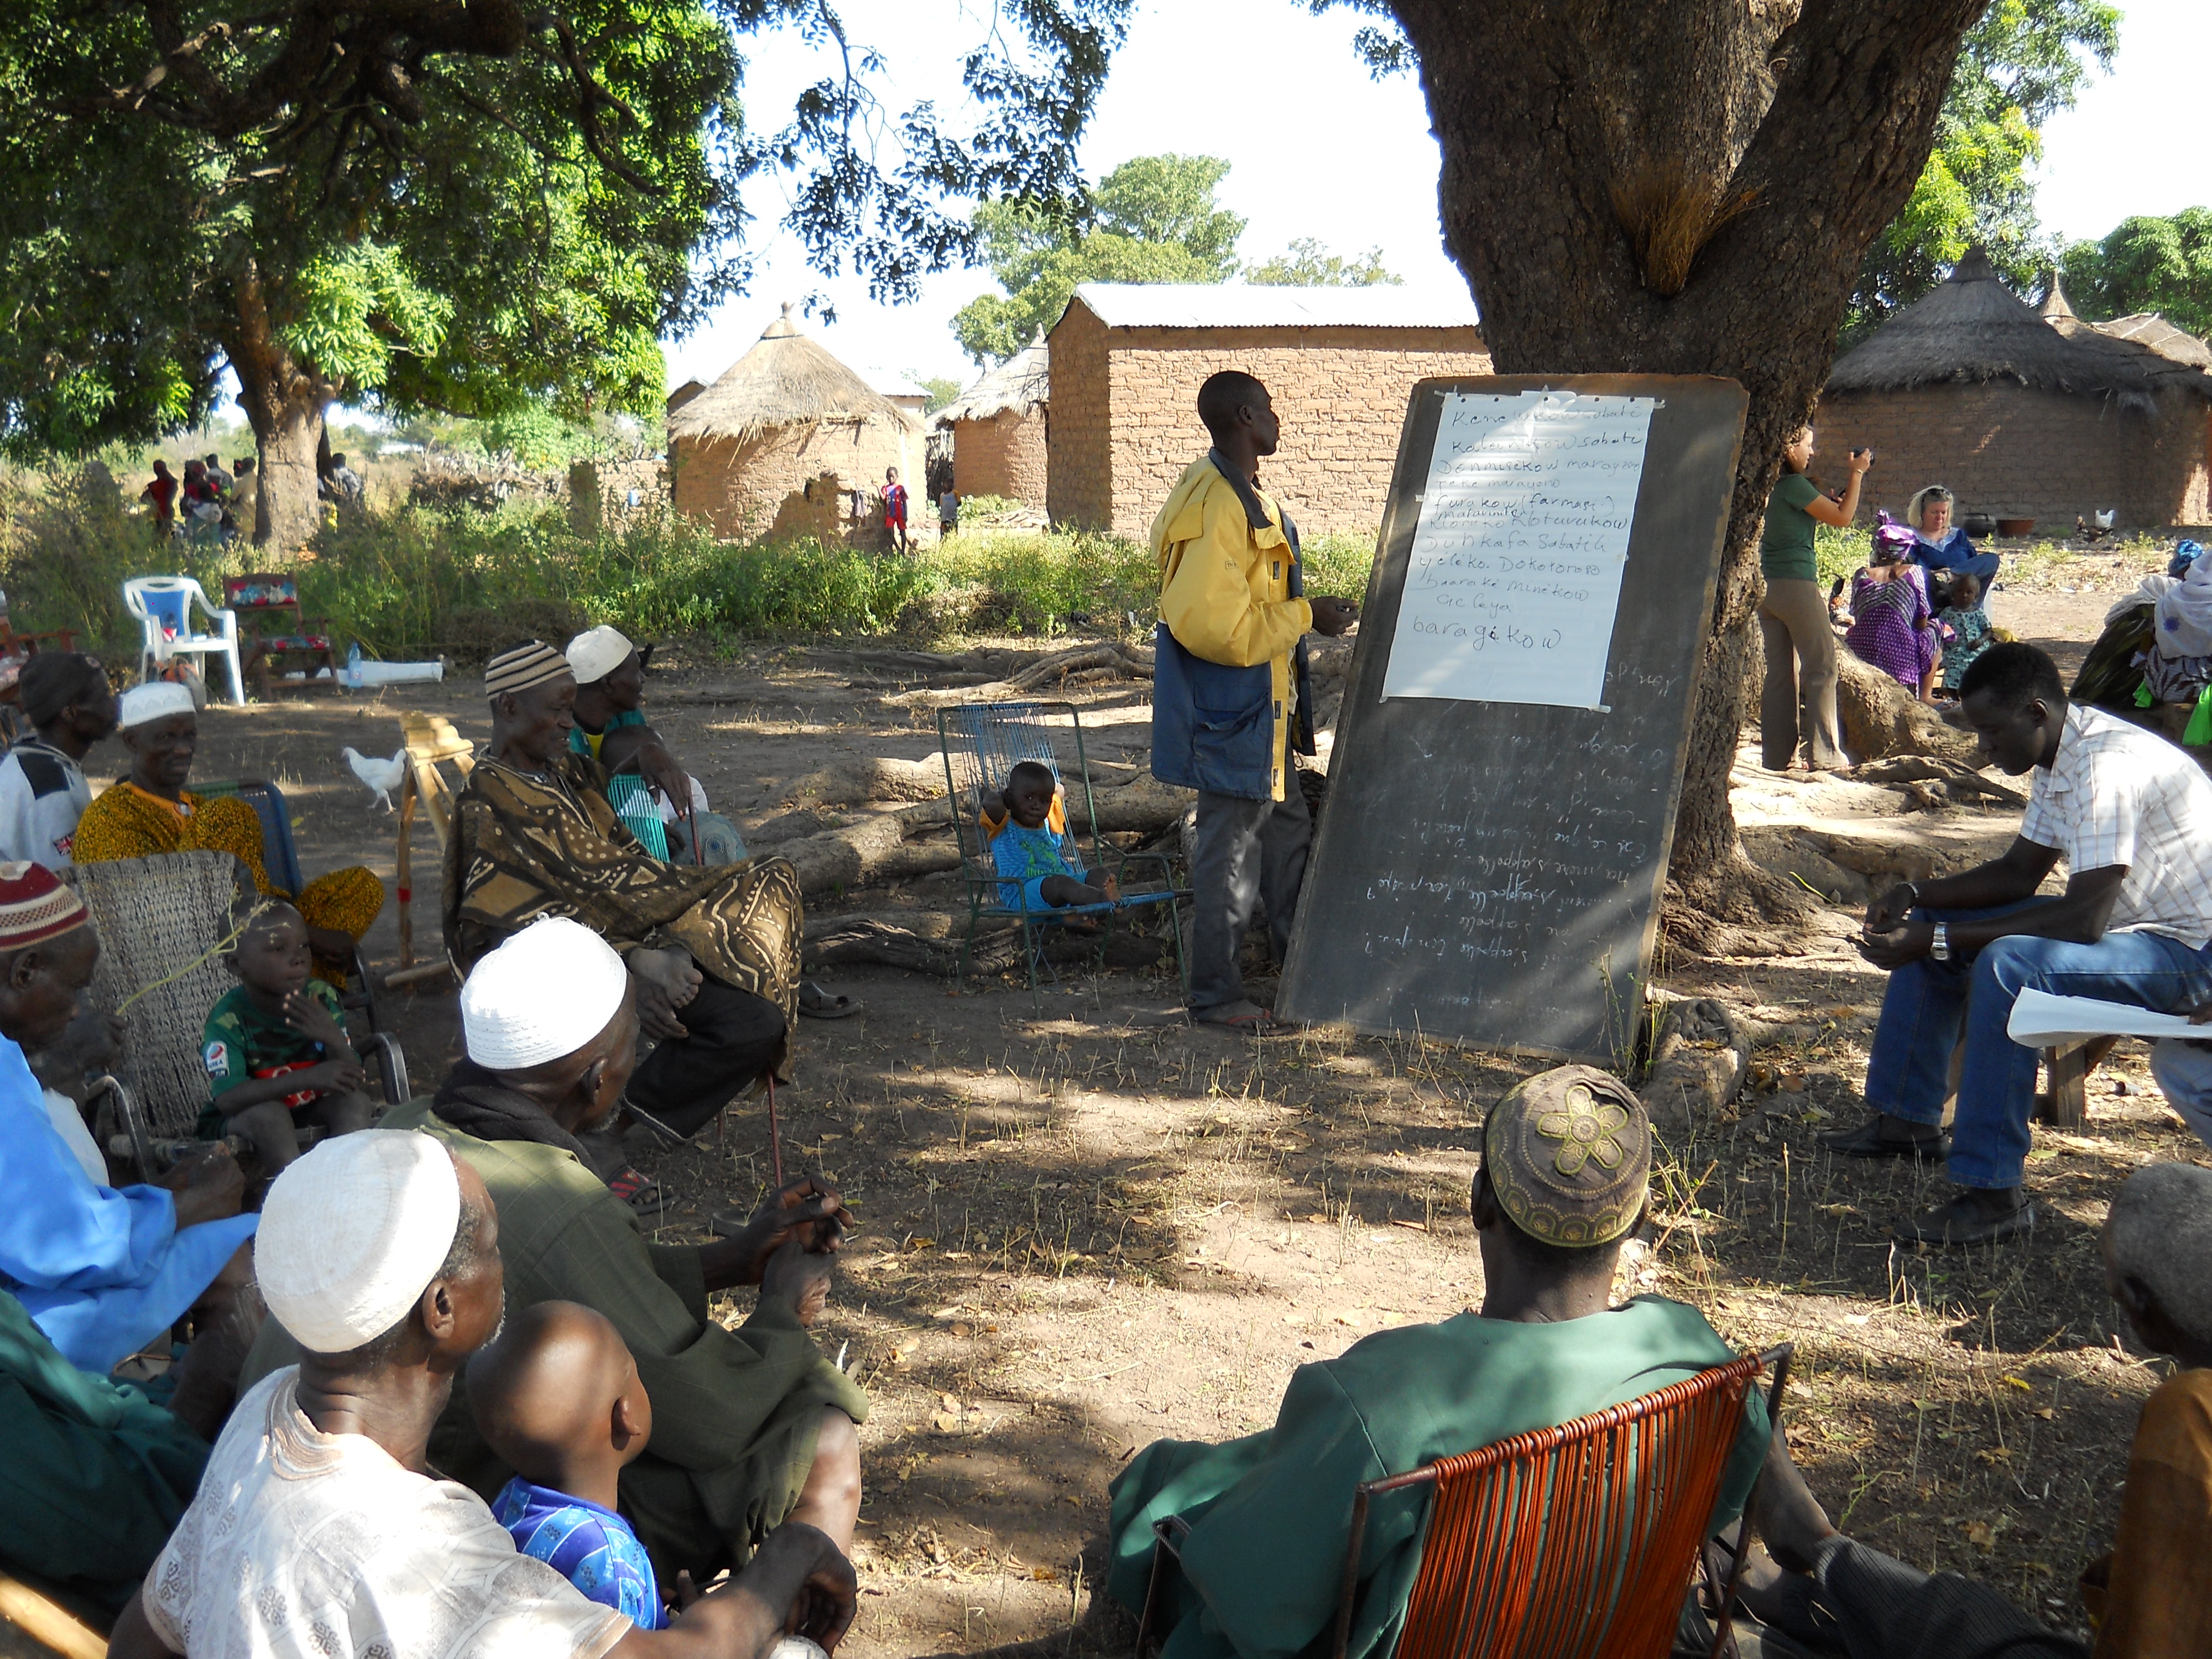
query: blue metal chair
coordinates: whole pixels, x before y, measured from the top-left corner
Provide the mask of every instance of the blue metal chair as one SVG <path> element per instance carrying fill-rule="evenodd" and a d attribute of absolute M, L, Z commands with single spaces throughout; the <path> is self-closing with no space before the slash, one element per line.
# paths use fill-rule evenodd
<path fill-rule="evenodd" d="M 209 799 L 234 795 L 252 805 L 262 826 L 264 866 L 272 881 L 296 897 L 305 884 L 288 805 L 280 789 L 275 784 L 255 779 L 228 779 L 192 785 L 192 793 Z M 349 964 L 349 984 L 341 996 L 342 1006 L 363 1012 L 372 1032 L 381 1031 L 380 1014 L 372 978 L 357 945 Z"/>
<path fill-rule="evenodd" d="M 1030 989 L 1036 995 L 1044 931 L 1079 916 L 1104 916 L 1107 925 L 1098 942 L 1101 955 L 1122 914 L 1164 903 L 1180 979 L 1188 987 L 1178 901 L 1190 897 L 1190 889 L 1175 887 L 1167 855 L 1127 852 L 1103 840 L 1098 827 L 1079 714 L 1072 703 L 1022 702 L 957 705 L 938 711 L 938 727 L 970 917 L 956 972 L 956 984 L 963 981 L 978 933 L 986 920 L 1014 919 L 1022 927 Z M 1087 869 L 1115 877 L 1121 896 L 1112 902 L 1037 909 L 1005 904 L 982 818 L 984 802 L 1002 789 L 1010 769 L 1024 760 L 1042 763 L 1061 781 L 1067 833 L 1084 856 Z"/>

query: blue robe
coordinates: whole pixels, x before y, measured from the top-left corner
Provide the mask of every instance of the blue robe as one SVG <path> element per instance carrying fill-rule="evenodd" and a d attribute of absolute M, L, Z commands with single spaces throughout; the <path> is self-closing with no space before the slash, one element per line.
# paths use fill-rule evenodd
<path fill-rule="evenodd" d="M 185 1312 L 258 1225 L 258 1215 L 247 1214 L 178 1231 L 173 1197 L 166 1189 L 143 1185 L 117 1189 L 94 1183 L 53 1125 L 39 1085 L 15 1042 L 0 1036 L 0 1288 L 12 1292 L 58 1351 L 79 1369 L 103 1375 L 162 1332 Z"/>

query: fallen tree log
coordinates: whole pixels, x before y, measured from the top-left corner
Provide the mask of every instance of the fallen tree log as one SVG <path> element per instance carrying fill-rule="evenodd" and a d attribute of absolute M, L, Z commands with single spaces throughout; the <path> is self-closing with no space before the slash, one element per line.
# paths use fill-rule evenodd
<path fill-rule="evenodd" d="M 900 707 L 944 707 L 957 703 L 1018 700 L 1065 685 L 1091 683 L 1094 678 L 1151 679 L 1154 672 L 1153 651 L 1149 647 L 1110 641 L 1093 641 L 1050 653 L 1000 679 L 959 688 L 931 687 L 884 696 L 881 702 Z"/>
<path fill-rule="evenodd" d="M 790 860 L 797 869 L 802 894 L 854 889 L 875 882 L 909 879 L 918 875 L 958 868 L 960 859 L 945 803 L 939 799 L 867 815 L 838 826 L 777 842 L 763 842 L 763 849 Z M 1141 777 L 1121 787 L 1092 792 L 1100 830 L 1117 832 L 1156 830 L 1177 819 L 1195 800 L 1195 793 Z"/>
<path fill-rule="evenodd" d="M 777 804 L 792 808 L 842 805 L 870 801 L 921 801 L 944 796 L 946 792 L 946 776 L 942 759 L 911 761 L 890 757 L 848 759 L 793 780 L 777 796 Z"/>

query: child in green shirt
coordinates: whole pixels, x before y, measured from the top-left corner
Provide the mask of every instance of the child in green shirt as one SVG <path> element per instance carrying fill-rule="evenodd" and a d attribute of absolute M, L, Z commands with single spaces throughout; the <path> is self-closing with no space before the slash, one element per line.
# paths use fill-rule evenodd
<path fill-rule="evenodd" d="M 364 1091 L 366 1075 L 345 1030 L 338 995 L 329 984 L 310 977 L 311 953 L 306 923 L 290 903 L 264 899 L 256 902 L 227 962 L 240 982 L 212 1008 L 204 1029 L 203 1060 L 211 1081 L 212 1112 L 221 1118 L 222 1132 L 240 1133 L 251 1140 L 266 1171 L 272 1176 L 300 1156 L 298 1125 L 318 1127 L 332 1137 L 370 1127 L 376 1109 Z"/>

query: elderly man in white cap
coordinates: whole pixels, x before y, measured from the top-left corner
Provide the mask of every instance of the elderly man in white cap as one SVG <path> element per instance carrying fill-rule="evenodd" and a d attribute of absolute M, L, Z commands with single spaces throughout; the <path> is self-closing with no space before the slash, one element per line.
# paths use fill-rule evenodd
<path fill-rule="evenodd" d="M 270 1315 L 300 1341 L 300 1363 L 271 1374 L 244 1397 L 216 1444 L 198 1495 L 117 1626 L 109 1652 L 124 1659 L 325 1659 L 334 1654 L 433 1659 L 507 1654 L 539 1659 L 764 1655 L 782 1635 L 788 1614 L 830 1647 L 849 1622 L 854 1580 L 844 1557 L 818 1529 L 789 1525 L 768 1538 L 745 1573 L 678 1616 L 666 1632 L 647 1632 L 584 1595 L 553 1568 L 520 1553 L 478 1496 L 431 1473 L 428 1440 L 459 1369 L 501 1323 L 503 1274 L 498 1211 L 475 1170 L 422 1133 L 374 1129 L 322 1144 L 288 1168 L 270 1188 L 257 1244 L 257 1270 Z"/>
<path fill-rule="evenodd" d="M 608 775 L 606 799 L 648 851 L 680 863 L 721 866 L 746 857 L 742 838 L 728 818 L 710 811 L 704 789 L 672 754 L 642 712 L 646 654 L 611 625 L 602 625 L 575 636 L 564 652 L 577 687 L 568 742 L 572 752 L 597 760 Z"/>
<path fill-rule="evenodd" d="M 581 1162 L 578 1137 L 613 1115 L 634 1062 L 638 1024 L 634 988 L 619 956 L 584 927 L 550 918 L 528 927 L 478 962 L 460 994 L 467 1056 L 430 1101 L 415 1100 L 386 1114 L 386 1126 L 428 1132 L 483 1179 L 497 1201 L 505 1230 L 508 1295 L 518 1306 L 558 1299 L 589 1305 L 611 1320 L 632 1353 L 655 1411 L 650 1449 L 621 1473 L 623 1505 L 665 1584 L 686 1569 L 700 1580 L 747 1555 L 757 1539 L 788 1518 L 809 1522 L 846 1547 L 857 1518 L 860 1467 L 854 1425 L 866 1417 L 867 1396 L 823 1357 L 807 1328 L 824 1302 L 843 1212 L 839 1195 L 817 1179 L 794 1181 L 772 1197 L 737 1237 L 698 1247 L 647 1243 L 635 1215 Z M 464 1401 L 457 1399 L 439 1425 L 434 1461 L 489 1498 L 511 1474 L 483 1444 Z M 759 1285 L 758 1305 L 742 1327 L 729 1330 L 709 1317 L 710 1295 L 741 1285 Z M 283 1358 L 265 1332 L 247 1369 L 252 1376 Z"/>

